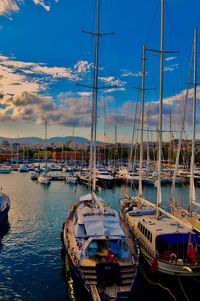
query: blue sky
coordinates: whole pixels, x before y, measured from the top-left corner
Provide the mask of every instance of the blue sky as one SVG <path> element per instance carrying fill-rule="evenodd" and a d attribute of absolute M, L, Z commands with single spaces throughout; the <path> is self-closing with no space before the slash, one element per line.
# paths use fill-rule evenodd
<path fill-rule="evenodd" d="M 44 120 L 48 119 L 48 136 L 64 136 L 74 134 L 89 138 L 90 134 L 91 90 L 77 85 L 77 83 L 88 85 L 92 83 L 94 47 L 94 38 L 82 32 L 82 30 L 95 31 L 95 0 L 0 0 L 0 7 L 0 123 L 0 136 L 14 137 L 35 136 L 44 137 Z M 98 106 L 98 138 L 107 141 L 114 141 L 114 128 L 117 123 L 118 140 L 122 142 L 130 142 L 136 102 L 142 96 L 132 87 L 139 87 L 141 83 L 140 75 L 142 46 L 159 49 L 160 39 L 160 0 L 102 0 L 101 32 L 112 32 L 116 34 L 101 39 L 100 48 L 99 86 L 107 85 L 112 87 L 99 91 Z M 164 127 L 169 129 L 169 112 L 172 112 L 173 129 L 178 129 L 180 122 L 180 113 L 186 85 L 192 48 L 193 32 L 195 26 L 199 29 L 200 21 L 199 15 L 200 5 L 198 0 L 185 1 L 181 0 L 165 0 L 166 5 L 165 36 L 165 49 L 179 52 L 165 55 L 164 76 Z M 147 52 L 147 68 L 146 87 L 155 89 L 146 93 L 145 102 L 145 110 L 150 112 L 150 126 L 156 129 L 158 116 L 159 84 L 159 55 Z M 187 123 L 191 125 L 191 102 L 188 107 Z M 192 89 L 189 96 L 192 100 Z M 145 120 L 147 125 L 147 114 Z"/>

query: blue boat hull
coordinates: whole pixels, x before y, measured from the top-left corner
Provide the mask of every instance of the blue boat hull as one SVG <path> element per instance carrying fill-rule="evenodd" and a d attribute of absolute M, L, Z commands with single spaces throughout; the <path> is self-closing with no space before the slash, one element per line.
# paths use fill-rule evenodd
<path fill-rule="evenodd" d="M 6 222 L 7 222 L 8 218 L 8 214 L 10 207 L 11 206 L 7 206 L 5 209 L 0 212 L 0 225 Z"/>

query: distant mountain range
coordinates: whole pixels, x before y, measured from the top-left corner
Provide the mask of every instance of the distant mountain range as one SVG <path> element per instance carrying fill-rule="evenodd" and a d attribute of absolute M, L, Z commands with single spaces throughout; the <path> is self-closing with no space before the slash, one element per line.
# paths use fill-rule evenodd
<path fill-rule="evenodd" d="M 38 137 L 26 137 L 14 138 L 0 137 L 0 143 L 4 142 L 2 141 L 7 141 L 10 143 L 14 143 L 33 144 L 38 144 L 46 142 L 44 141 L 46 140 Z M 75 141 L 81 143 L 89 143 L 89 141 L 87 138 L 76 136 L 67 136 L 63 137 L 52 137 L 47 139 L 46 141 L 48 144 L 55 143 L 66 143 L 69 141 Z"/>

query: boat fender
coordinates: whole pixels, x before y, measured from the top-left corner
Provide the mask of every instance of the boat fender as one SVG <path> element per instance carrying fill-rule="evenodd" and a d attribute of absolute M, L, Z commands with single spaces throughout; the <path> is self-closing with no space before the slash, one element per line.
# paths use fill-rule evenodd
<path fill-rule="evenodd" d="M 187 271 L 192 272 L 192 269 L 186 266 L 185 267 L 184 265 L 183 270 Z"/>
<path fill-rule="evenodd" d="M 177 255 L 175 253 L 171 253 L 170 256 L 170 260 L 171 262 L 175 262 L 177 259 Z"/>
<path fill-rule="evenodd" d="M 186 215 L 186 214 L 183 210 L 181 213 L 181 217 L 185 217 Z"/>
<path fill-rule="evenodd" d="M 154 258 L 151 265 L 151 272 L 154 273 L 157 271 L 158 266 L 158 262 L 156 258 Z"/>

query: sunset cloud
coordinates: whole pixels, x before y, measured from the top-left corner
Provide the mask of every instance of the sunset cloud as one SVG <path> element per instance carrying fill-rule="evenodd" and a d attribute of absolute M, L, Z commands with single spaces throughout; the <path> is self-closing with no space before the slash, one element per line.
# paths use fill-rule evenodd
<path fill-rule="evenodd" d="M 20 8 L 19 7 L 20 3 L 24 2 L 21 0 L 1 0 L 0 3 L 0 15 L 7 15 L 11 13 L 12 12 L 18 12 Z"/>
<path fill-rule="evenodd" d="M 169 130 L 170 113 L 172 117 L 172 127 L 178 131 L 180 130 L 181 121 L 182 117 L 182 112 L 184 108 L 185 99 L 186 95 L 186 90 L 184 90 L 179 93 L 171 97 L 165 98 L 163 100 L 163 130 Z M 121 108 L 119 112 L 114 111 L 110 111 L 107 115 L 106 119 L 108 123 L 112 125 L 116 124 L 123 126 L 132 126 L 133 124 L 135 113 L 135 103 L 131 101 L 125 101 Z M 145 108 L 144 125 L 146 128 L 148 125 L 148 120 L 147 116 L 149 111 L 149 125 L 154 127 L 155 130 L 158 126 L 159 117 L 159 101 L 152 101 L 145 104 Z M 185 128 L 190 129 L 191 132 L 192 119 L 193 99 L 193 89 L 190 89 L 188 93 L 188 98 L 186 110 Z M 197 89 L 197 101 L 196 122 L 197 128 L 200 128 L 200 86 Z M 139 109 L 136 120 L 139 124 L 140 120 L 140 116 Z"/>
<path fill-rule="evenodd" d="M 77 127 L 81 126 L 83 127 L 87 127 L 91 125 L 91 102 L 89 98 L 84 96 L 80 96 L 77 94 L 72 92 L 66 93 L 61 93 L 57 98 L 61 101 L 58 105 L 52 97 L 40 94 L 34 93 L 24 92 L 19 96 L 13 96 L 9 97 L 5 100 L 1 100 L 1 108 L 0 112 L 1 120 L 12 121 L 24 121 L 33 122 L 37 124 L 43 124 L 46 119 L 48 119 L 49 124 L 56 125 L 72 126 Z"/>
<path fill-rule="evenodd" d="M 29 0 L 1 0 L 0 3 L 0 15 L 5 16 L 7 16 L 11 14 L 11 13 L 15 13 L 20 11 L 21 4 L 25 3 Z M 58 0 L 48 0 L 50 1 L 44 0 L 32 0 L 35 5 L 43 7 L 48 13 L 51 9 L 51 4 L 53 3 L 57 3 L 60 1 Z"/>
<path fill-rule="evenodd" d="M 87 72 L 91 70 L 91 67 L 93 67 L 93 63 L 89 63 L 88 61 L 80 60 L 82 61 L 78 61 L 74 66 L 74 68 L 77 72 L 78 73 L 83 73 Z"/>
<path fill-rule="evenodd" d="M 37 5 L 39 5 L 43 7 L 46 11 L 50 11 L 50 5 L 47 5 L 44 0 L 33 0 L 33 2 Z"/>
<path fill-rule="evenodd" d="M 80 80 L 78 73 L 75 67 L 68 67 L 47 66 L 46 64 L 42 63 L 25 62 L 16 60 L 15 58 L 2 55 L 0 55 L 0 72 L 1 76 L 0 81 L 0 91 L 3 95 L 8 93 L 16 95 L 19 95 L 23 92 L 30 92 L 28 93 L 37 92 L 41 92 L 50 85 L 52 81 L 56 81 L 60 79 L 64 79 L 72 81 L 76 81 Z"/>
<path fill-rule="evenodd" d="M 185 99 L 186 95 L 186 90 L 184 90 L 179 93 L 171 97 L 165 98 L 164 97 L 163 104 L 163 123 L 165 126 L 169 125 L 169 117 L 171 111 L 174 126 L 180 127 L 182 115 L 182 112 L 184 108 Z M 145 104 L 145 108 L 146 114 L 148 110 L 150 113 L 150 123 L 153 125 L 158 125 L 158 123 L 159 101 L 153 101 L 155 102 L 150 102 Z M 185 108 L 186 112 L 186 116 L 185 125 L 191 127 L 192 121 L 193 96 L 194 90 L 189 88 L 188 95 L 187 107 Z M 197 91 L 197 101 L 196 122 L 197 126 L 200 125 L 200 121 L 199 117 L 200 113 L 200 106 L 199 108 L 200 100 L 200 89 L 198 86 Z"/>

